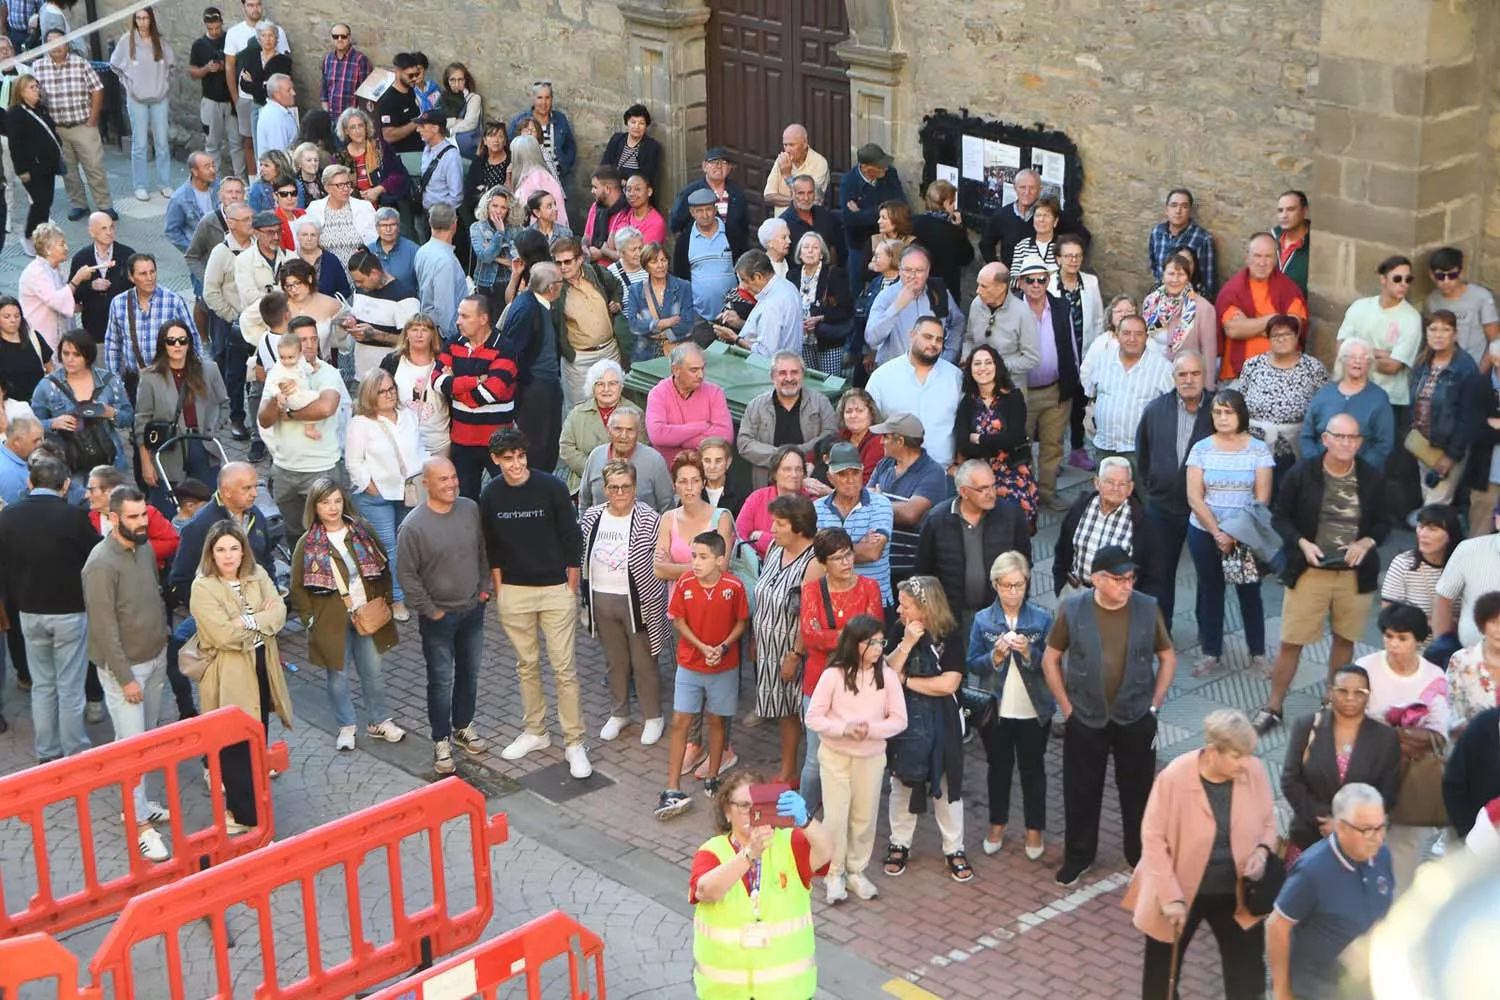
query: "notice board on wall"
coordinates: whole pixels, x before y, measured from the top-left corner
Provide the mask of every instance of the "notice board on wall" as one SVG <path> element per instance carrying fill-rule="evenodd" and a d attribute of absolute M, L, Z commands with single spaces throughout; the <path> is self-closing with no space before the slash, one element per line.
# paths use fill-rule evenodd
<path fill-rule="evenodd" d="M 1040 123 L 1029 126 L 972 116 L 965 107 L 953 112 L 941 108 L 924 117 L 919 136 L 923 152 L 923 189 L 936 180 L 947 180 L 958 189 L 958 208 L 970 229 L 981 231 L 992 214 L 1015 200 L 1014 176 L 1028 166 L 1041 175 L 1043 197 L 1055 197 L 1063 208 L 1063 221 L 1058 230 L 1065 232 L 1080 228 L 1084 217 L 1080 197 L 1085 175 L 1076 144 L 1063 132 L 1048 129 Z"/>

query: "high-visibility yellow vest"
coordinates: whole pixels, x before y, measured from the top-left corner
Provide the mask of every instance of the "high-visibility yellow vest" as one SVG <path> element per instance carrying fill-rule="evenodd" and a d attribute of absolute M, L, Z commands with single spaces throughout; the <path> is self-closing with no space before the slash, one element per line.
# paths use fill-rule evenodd
<path fill-rule="evenodd" d="M 745 930 L 758 922 L 744 880 L 738 878 L 724 899 L 714 903 L 697 902 L 694 917 L 694 982 L 699 1000 L 810 1000 L 816 990 L 815 938 L 813 927 L 810 890 L 801 882 L 792 848 L 790 829 L 778 829 L 762 857 L 759 896 L 759 926 L 754 933 L 765 936 L 765 947 L 744 948 Z M 710 851 L 724 864 L 736 854 L 727 836 L 720 835 L 699 848 Z"/>

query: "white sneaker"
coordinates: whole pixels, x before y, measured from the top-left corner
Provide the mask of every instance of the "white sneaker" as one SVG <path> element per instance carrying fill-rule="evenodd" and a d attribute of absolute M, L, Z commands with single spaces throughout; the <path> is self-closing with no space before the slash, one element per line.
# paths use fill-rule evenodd
<path fill-rule="evenodd" d="M 170 200 L 174 193 L 173 189 L 166 186 L 159 188 L 159 192 L 164 199 Z"/>
<path fill-rule="evenodd" d="M 232 812 L 226 812 L 226 832 L 229 837 L 237 836 L 248 832 L 253 828 L 237 821 Z"/>
<path fill-rule="evenodd" d="M 26 235 L 22 241 L 23 254 L 28 257 L 36 257 L 37 255 L 34 244 L 30 237 Z"/>
<path fill-rule="evenodd" d="M 355 749 L 355 735 L 358 727 L 352 726 L 344 726 L 340 728 L 337 736 L 335 745 L 337 751 L 351 751 Z"/>
<path fill-rule="evenodd" d="M 841 875 L 829 875 L 824 878 L 826 901 L 830 905 L 846 900 L 848 896 L 845 877 Z"/>
<path fill-rule="evenodd" d="M 641 746 L 654 746 L 662 738 L 664 731 L 664 718 L 658 718 L 645 720 L 640 738 Z"/>
<path fill-rule="evenodd" d="M 551 746 L 550 736 L 546 734 L 534 735 L 523 732 L 502 751 L 502 758 L 506 760 L 518 760 L 535 751 L 545 749 Z"/>
<path fill-rule="evenodd" d="M 367 725 L 366 730 L 367 735 L 373 738 L 392 743 L 400 742 L 407 733 L 395 724 L 393 720 L 389 718 L 377 725 Z"/>
<path fill-rule="evenodd" d="M 153 828 L 148 828 L 139 832 L 137 841 L 139 850 L 142 856 L 150 862 L 163 862 L 169 860 L 170 853 L 161 835 Z"/>
<path fill-rule="evenodd" d="M 857 897 L 862 900 L 868 900 L 876 898 L 879 894 L 876 885 L 861 873 L 849 873 L 846 877 L 848 889 Z"/>
<path fill-rule="evenodd" d="M 453 774 L 457 768 L 453 758 L 450 740 L 444 739 L 435 742 L 435 759 L 434 770 L 441 775 Z"/>
<path fill-rule="evenodd" d="M 601 729 L 599 737 L 602 741 L 609 742 L 615 740 L 620 734 L 623 729 L 630 721 L 628 717 L 619 717 L 611 716 Z"/>
<path fill-rule="evenodd" d="M 134 195 L 137 200 L 144 202 L 149 201 L 149 192 L 144 188 L 136 188 L 134 191 Z"/>
<path fill-rule="evenodd" d="M 137 817 L 137 821 L 143 823 L 167 823 L 170 819 L 170 811 L 158 803 L 150 801 L 144 814 Z M 123 811 L 120 815 L 120 822 L 124 822 L 126 818 Z"/>
<path fill-rule="evenodd" d="M 581 744 L 565 748 L 565 756 L 568 762 L 571 776 L 575 779 L 582 780 L 591 776 L 594 770 L 588 758 L 585 747 Z"/>

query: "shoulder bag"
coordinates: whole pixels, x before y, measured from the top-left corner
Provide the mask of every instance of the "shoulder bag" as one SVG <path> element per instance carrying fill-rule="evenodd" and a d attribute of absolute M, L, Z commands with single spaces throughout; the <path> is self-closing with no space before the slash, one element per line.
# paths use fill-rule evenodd
<path fill-rule="evenodd" d="M 453 144 L 445 144 L 424 170 L 417 181 L 416 200 L 419 204 L 422 200 L 427 186 L 444 156 L 452 149 L 457 149 Z"/>
<path fill-rule="evenodd" d="M 178 399 L 172 420 L 151 420 L 145 426 L 142 437 L 142 443 L 153 453 L 158 452 L 162 447 L 176 432 L 184 407 L 189 388 L 185 380 L 177 393 Z M 167 379 L 172 378 L 169 372 Z"/>
<path fill-rule="evenodd" d="M 1422 827 L 1443 827 L 1448 825 L 1448 816 L 1442 793 L 1445 741 L 1439 734 L 1428 732 L 1431 750 L 1414 759 L 1403 754 L 1399 791 L 1395 805 L 1390 811 L 1389 819 L 1392 824 Z"/>
<path fill-rule="evenodd" d="M 421 501 L 418 482 L 418 478 L 409 473 L 401 453 L 400 445 L 391 429 L 378 416 L 374 420 L 384 433 L 396 454 L 399 472 L 403 480 L 403 504 L 410 509 L 419 505 Z"/>
<path fill-rule="evenodd" d="M 64 457 L 71 473 L 85 475 L 94 468 L 101 465 L 113 465 L 116 457 L 116 446 L 112 435 L 103 418 L 93 418 L 81 416 L 76 413 L 80 405 L 65 375 L 60 371 L 55 371 L 47 376 L 73 406 L 77 429 L 73 431 L 54 430 L 63 447 Z M 95 376 L 96 391 L 100 386 Z"/>
<path fill-rule="evenodd" d="M 194 682 L 201 682 L 209 670 L 217 661 L 218 653 L 214 650 L 205 650 L 199 642 L 200 634 L 196 632 L 180 649 L 178 655 L 178 665 L 180 672 Z"/>
<path fill-rule="evenodd" d="M 1237 876 L 1237 894 L 1241 905 L 1253 916 L 1260 917 L 1269 915 L 1274 908 L 1276 899 L 1285 883 L 1287 872 L 1286 863 L 1282 856 L 1269 845 L 1258 845 L 1266 851 L 1265 869 L 1260 879 L 1250 880 L 1241 875 Z"/>
<path fill-rule="evenodd" d="M 393 616 L 391 608 L 384 597 L 371 598 L 358 608 L 352 607 L 352 601 L 346 584 L 340 572 L 341 567 L 347 571 L 342 555 L 335 553 L 335 561 L 339 564 L 331 567 L 338 588 L 357 634 L 363 636 L 373 636 L 392 620 Z"/>
<path fill-rule="evenodd" d="M 128 331 L 135 367 L 120 374 L 128 396 L 133 406 L 137 398 L 140 373 L 146 366 L 140 347 L 137 334 L 136 314 L 137 294 L 135 290 L 130 289 L 127 300 Z"/>

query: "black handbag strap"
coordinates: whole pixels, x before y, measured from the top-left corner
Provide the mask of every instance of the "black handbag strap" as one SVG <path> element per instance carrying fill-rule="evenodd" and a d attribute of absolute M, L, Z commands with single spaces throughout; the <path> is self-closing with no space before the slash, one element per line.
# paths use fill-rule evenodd
<path fill-rule="evenodd" d="M 418 182 L 419 190 L 424 191 L 441 161 L 448 151 L 457 147 L 449 143 L 443 145 L 439 151 L 422 173 Z"/>
<path fill-rule="evenodd" d="M 838 628 L 835 611 L 831 599 L 831 591 L 826 576 L 819 580 L 819 586 L 828 627 L 836 632 Z"/>
<path fill-rule="evenodd" d="M 136 291 L 133 287 L 129 292 L 127 305 L 129 336 L 138 372 L 146 367 L 139 345 L 136 326 Z"/>

